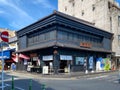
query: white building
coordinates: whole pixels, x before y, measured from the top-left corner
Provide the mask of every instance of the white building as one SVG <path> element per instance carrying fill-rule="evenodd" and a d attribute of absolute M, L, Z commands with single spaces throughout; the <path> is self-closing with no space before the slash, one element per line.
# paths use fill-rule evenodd
<path fill-rule="evenodd" d="M 114 63 L 118 65 L 116 65 L 117 67 L 120 62 L 120 8 L 118 3 L 114 0 L 58 0 L 58 11 L 65 13 L 78 18 L 88 21 L 92 23 L 97 27 L 109 32 L 114 33 L 114 36 L 112 46 L 112 51 L 115 52 L 115 53 L 112 58 L 115 62 Z"/>

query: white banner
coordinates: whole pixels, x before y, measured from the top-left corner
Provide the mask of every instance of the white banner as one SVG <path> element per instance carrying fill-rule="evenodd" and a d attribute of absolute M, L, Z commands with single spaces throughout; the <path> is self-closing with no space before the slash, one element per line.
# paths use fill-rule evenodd
<path fill-rule="evenodd" d="M 72 60 L 72 56 L 68 55 L 60 55 L 60 60 Z"/>
<path fill-rule="evenodd" d="M 47 56 L 43 56 L 43 59 L 41 60 L 46 61 L 53 60 L 53 55 L 49 55 Z"/>

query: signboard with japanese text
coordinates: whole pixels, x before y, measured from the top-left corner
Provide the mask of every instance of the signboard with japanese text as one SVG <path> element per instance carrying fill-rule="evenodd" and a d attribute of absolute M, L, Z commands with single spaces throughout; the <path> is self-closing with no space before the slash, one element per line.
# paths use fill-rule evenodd
<path fill-rule="evenodd" d="M 8 49 L 7 51 L 3 51 L 3 59 L 9 59 L 10 57 L 10 51 Z M 0 52 L 0 59 L 2 59 L 2 52 Z"/>

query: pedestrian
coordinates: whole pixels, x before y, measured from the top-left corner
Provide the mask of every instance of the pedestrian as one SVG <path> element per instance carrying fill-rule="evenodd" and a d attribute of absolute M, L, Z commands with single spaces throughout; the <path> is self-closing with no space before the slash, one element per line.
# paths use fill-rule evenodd
<path fill-rule="evenodd" d="M 13 72 L 13 70 L 14 66 L 13 68 L 14 64 L 13 62 L 11 65 L 11 69 Z"/>
<path fill-rule="evenodd" d="M 15 63 L 12 63 L 11 66 L 11 70 L 14 71 L 16 70 L 16 66 Z"/>
<path fill-rule="evenodd" d="M 16 70 L 16 64 L 14 62 L 13 68 L 15 72 Z"/>

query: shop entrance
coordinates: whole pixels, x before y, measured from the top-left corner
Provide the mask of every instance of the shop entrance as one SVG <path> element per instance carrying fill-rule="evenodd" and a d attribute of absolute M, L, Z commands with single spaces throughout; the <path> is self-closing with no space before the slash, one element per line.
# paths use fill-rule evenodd
<path fill-rule="evenodd" d="M 53 61 L 52 60 L 50 61 L 44 61 L 44 65 L 49 67 L 50 68 L 48 69 L 53 68 Z"/>
<path fill-rule="evenodd" d="M 71 66 L 72 60 L 60 60 L 60 68 L 59 72 L 62 73 L 69 73 L 70 72 L 70 68 Z"/>

